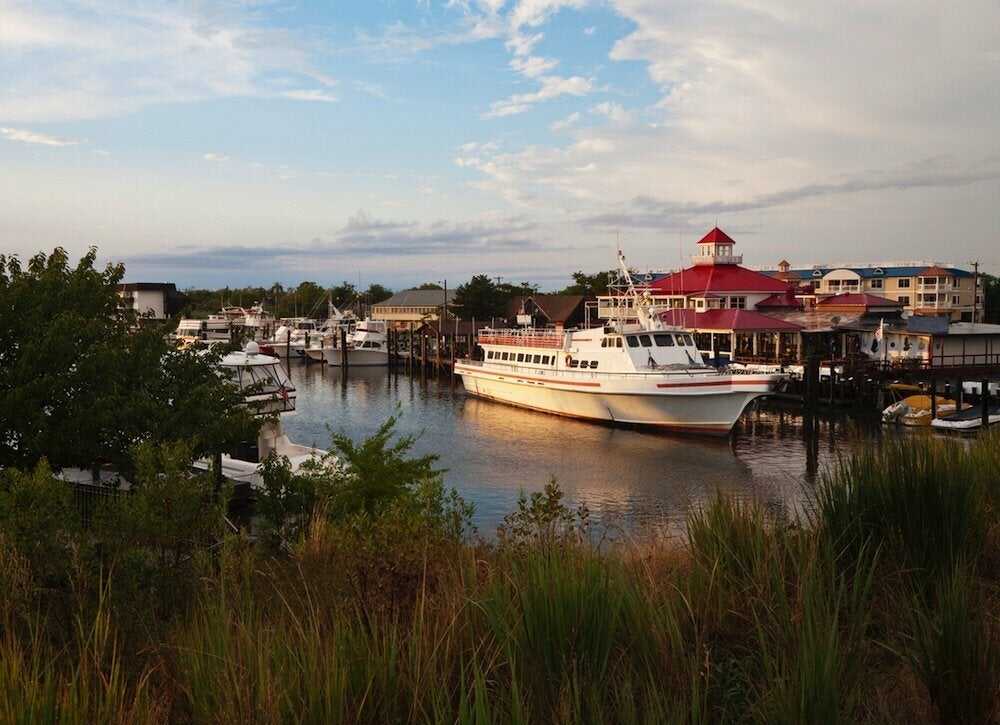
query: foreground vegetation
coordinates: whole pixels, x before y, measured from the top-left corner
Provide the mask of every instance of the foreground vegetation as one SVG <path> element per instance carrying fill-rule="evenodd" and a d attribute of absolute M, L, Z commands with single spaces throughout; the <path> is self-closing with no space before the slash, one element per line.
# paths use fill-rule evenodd
<path fill-rule="evenodd" d="M 184 448 L 146 446 L 137 453 L 137 493 L 105 503 L 83 527 L 68 492 L 42 465 L 31 473 L 6 471 L 0 493 L 0 722 L 629 723 L 762 722 L 978 723 L 996 721 L 1000 675 L 997 584 L 1000 579 L 1000 436 L 985 436 L 972 444 L 918 438 L 890 441 L 843 462 L 818 487 L 808 521 L 779 520 L 754 505 L 718 498 L 690 516 L 684 539 L 601 548 L 593 542 L 586 514 L 565 508 L 557 485 L 523 500 L 488 544 L 469 534 L 469 508 L 442 488 L 433 457 L 412 458 L 409 439 L 395 439 L 391 423 L 361 445 L 340 437 L 333 443 L 345 466 L 329 464 L 298 477 L 272 459 L 261 503 L 262 535 L 254 540 L 225 530 L 222 507 L 211 503 L 210 480 L 186 476 Z"/>

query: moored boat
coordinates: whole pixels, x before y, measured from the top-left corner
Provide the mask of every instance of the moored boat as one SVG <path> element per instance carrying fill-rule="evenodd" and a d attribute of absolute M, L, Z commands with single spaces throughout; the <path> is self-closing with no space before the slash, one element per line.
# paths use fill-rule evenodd
<path fill-rule="evenodd" d="M 638 324 L 615 319 L 606 327 L 575 330 L 531 329 L 482 330 L 477 339 L 485 354 L 482 361 L 464 359 L 454 365 L 468 393 L 508 404 L 565 416 L 598 421 L 660 427 L 680 431 L 727 435 L 750 402 L 773 391 L 783 375 L 717 369 L 705 364 L 689 332 L 665 324 L 646 296 L 638 294 L 621 256 L 620 278 L 630 307 L 638 315 Z"/>
<path fill-rule="evenodd" d="M 932 420 L 932 399 L 930 395 L 921 394 L 917 395 L 911 395 L 885 408 L 882 414 L 883 423 L 897 423 L 911 427 L 925 427 L 930 425 Z M 958 411 L 954 400 L 940 396 L 936 396 L 936 409 L 938 417 L 946 417 Z M 964 410 L 970 406 L 963 406 Z"/>
<path fill-rule="evenodd" d="M 353 333 L 348 337 L 347 356 L 347 363 L 349 367 L 356 366 L 387 366 L 389 362 L 389 352 L 387 332 L 387 322 L 367 318 L 357 323 Z M 343 362 L 343 351 L 339 346 L 339 341 L 337 347 L 324 348 L 323 355 L 330 366 L 341 366 Z"/>
<path fill-rule="evenodd" d="M 983 410 L 984 402 L 977 405 L 971 406 L 961 411 L 956 412 L 949 416 L 935 418 L 931 423 L 931 427 L 936 430 L 962 432 L 967 431 L 973 431 L 981 427 L 983 422 Z M 987 408 L 987 421 L 989 425 L 1000 423 L 1000 405 L 994 403 Z"/>

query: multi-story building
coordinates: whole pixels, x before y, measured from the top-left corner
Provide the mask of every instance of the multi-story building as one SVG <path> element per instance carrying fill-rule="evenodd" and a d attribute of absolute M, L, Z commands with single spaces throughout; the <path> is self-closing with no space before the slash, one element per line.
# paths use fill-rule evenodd
<path fill-rule="evenodd" d="M 816 266 L 805 268 L 793 268 L 789 262 L 782 260 L 776 270 L 765 270 L 764 273 L 780 280 L 795 284 L 804 289 L 810 288 L 817 301 L 840 294 L 874 294 L 897 302 L 902 306 L 904 314 L 930 316 L 945 316 L 952 320 L 969 322 L 981 319 L 983 304 L 981 280 L 968 270 L 940 263 L 921 263 L 845 266 Z"/>
<path fill-rule="evenodd" d="M 138 283 L 123 283 L 118 285 L 118 293 L 124 306 L 133 308 L 143 318 L 155 320 L 162 320 L 180 312 L 181 298 L 174 283 L 156 283 L 140 282 Z"/>

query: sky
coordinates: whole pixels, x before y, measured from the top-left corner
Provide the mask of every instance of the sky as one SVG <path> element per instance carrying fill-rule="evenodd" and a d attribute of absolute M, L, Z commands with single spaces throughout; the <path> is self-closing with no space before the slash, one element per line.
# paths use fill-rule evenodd
<path fill-rule="evenodd" d="M 95 244 L 103 260 L 125 262 L 130 281 L 174 281 L 181 287 L 347 281 L 402 287 L 427 281 L 458 283 L 477 273 L 559 289 L 574 271 L 612 268 L 618 244 L 634 267 L 675 269 L 687 260 L 699 238 L 717 223 L 733 237 L 748 266 L 774 267 L 782 257 L 798 265 L 927 259 L 966 265 L 977 258 L 986 272 L 1000 273 L 1000 7 L 994 0 L 951 3 L 899 0 L 384 0 L 166 2 L 0 0 L 0 253 L 26 256 L 61 245 L 77 256 Z"/>

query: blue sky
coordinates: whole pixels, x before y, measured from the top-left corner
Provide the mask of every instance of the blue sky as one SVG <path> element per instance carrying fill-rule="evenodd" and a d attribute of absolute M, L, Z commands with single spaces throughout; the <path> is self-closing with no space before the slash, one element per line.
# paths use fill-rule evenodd
<path fill-rule="evenodd" d="M 1000 13 L 995 3 L 976 0 L 945 10 L 931 3 L 829 3 L 773 0 L 370 0 L 366 2 L 140 2 L 13 0 L 0 6 L 0 250 L 25 255 L 60 244 L 77 253 L 96 243 L 105 259 L 126 261 L 130 280 L 172 280 L 183 286 L 364 279 L 399 287 L 429 279 L 465 279 L 478 271 L 560 287 L 572 270 L 610 267 L 617 241 L 640 266 L 676 268 L 715 221 L 733 234 L 750 264 L 933 259 L 964 264 L 974 258 L 1000 273 L 1000 134 L 1000 58 L 992 38 Z"/>

